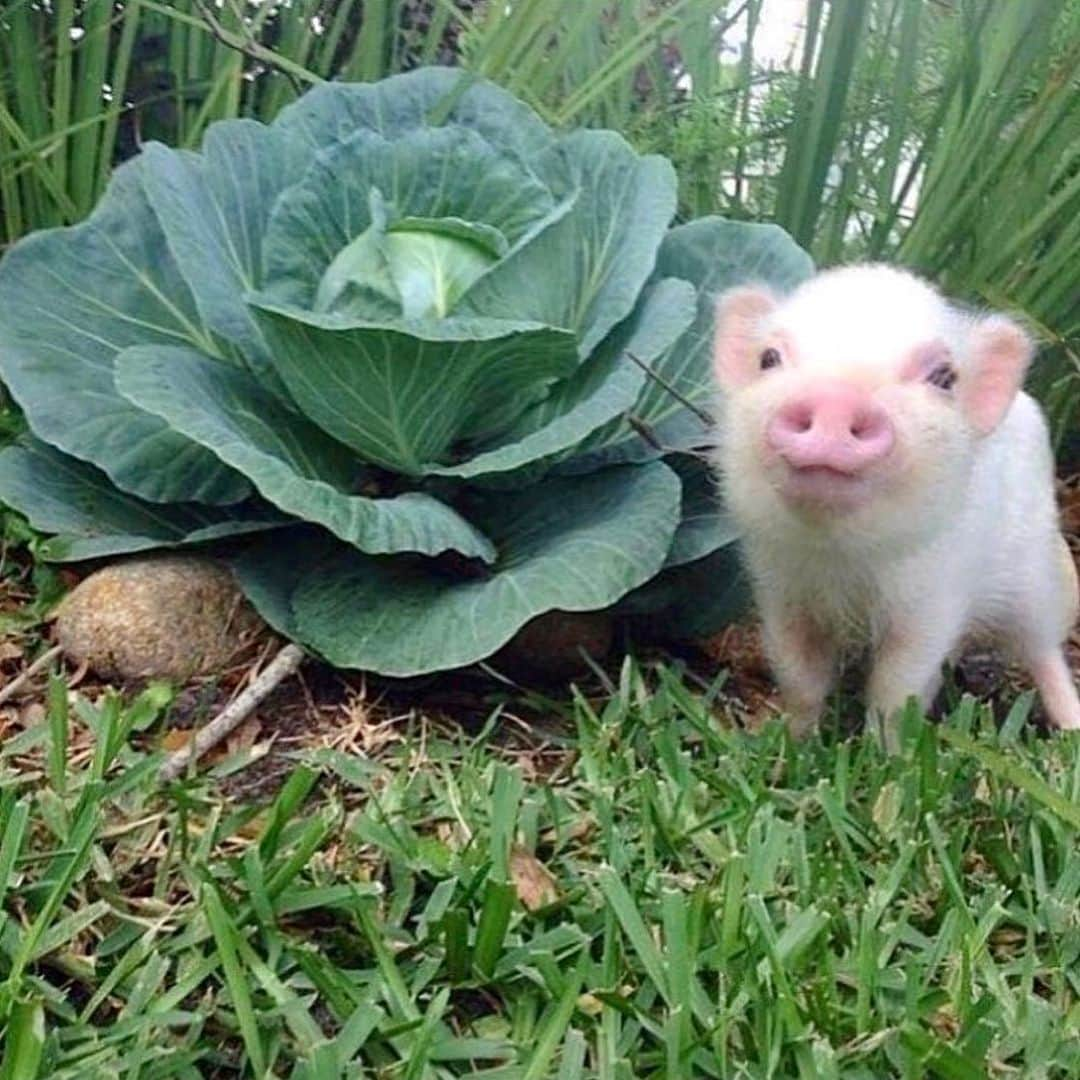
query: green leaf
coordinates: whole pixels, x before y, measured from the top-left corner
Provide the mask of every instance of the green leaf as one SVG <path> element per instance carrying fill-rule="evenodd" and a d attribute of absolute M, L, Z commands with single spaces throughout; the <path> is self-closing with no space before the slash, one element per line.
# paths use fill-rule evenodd
<path fill-rule="evenodd" d="M 232 120 L 210 125 L 198 154 L 173 150 L 154 142 L 142 149 L 143 184 L 174 259 L 191 291 L 202 321 L 215 333 L 237 346 L 250 366 L 264 379 L 274 377 L 265 345 L 243 296 L 258 286 L 261 275 L 263 238 L 277 194 L 300 179 L 311 160 L 305 143 L 283 131 L 249 120 Z"/>
<path fill-rule="evenodd" d="M 273 544 L 256 541 L 250 548 L 231 557 L 229 564 L 241 588 L 258 612 L 272 629 L 294 641 L 300 638 L 292 605 L 292 592 L 296 580 L 303 572 L 302 568 L 332 555 L 331 539 L 325 531 L 313 526 L 297 526 L 282 531 Z"/>
<path fill-rule="evenodd" d="M 490 977 L 502 952 L 511 917 L 517 898 L 516 887 L 511 883 L 489 878 L 486 884 L 485 893 L 477 928 L 473 959 L 476 971 L 485 977 Z"/>
<path fill-rule="evenodd" d="M 374 187 L 369 193 L 368 206 L 369 224 L 362 232 L 338 251 L 320 277 L 313 302 L 315 311 L 367 312 L 369 317 L 379 316 L 391 321 L 400 317 L 402 309 L 400 293 L 391 275 L 382 243 L 389 219 L 390 210 L 381 192 Z M 343 298 L 350 301 L 346 308 L 341 302 Z"/>
<path fill-rule="evenodd" d="M 376 558 L 341 549 L 332 557 L 319 553 L 290 558 L 277 543 L 269 560 L 258 544 L 236 561 L 242 586 L 259 609 L 288 620 L 297 637 L 334 664 L 402 676 L 462 666 L 491 655 L 531 618 L 550 610 L 585 611 L 605 608 L 658 572 L 667 554 L 677 520 L 679 485 L 676 475 L 661 462 L 568 479 L 550 480 L 519 493 L 500 493 L 479 504 L 471 516 L 495 543 L 500 557 L 493 569 L 480 575 L 457 573 L 438 563 L 401 557 Z"/>
<path fill-rule="evenodd" d="M 733 520 L 724 510 L 719 492 L 709 466 L 699 459 L 683 455 L 673 455 L 666 461 L 678 474 L 682 483 L 682 501 L 680 522 L 664 568 L 669 568 L 692 562 L 733 543 L 738 539 L 738 530 Z"/>
<path fill-rule="evenodd" d="M 491 563 L 496 555 L 490 541 L 446 504 L 422 492 L 409 492 L 389 498 L 373 498 L 349 493 L 363 475 L 353 453 L 258 385 L 243 371 L 209 361 L 194 351 L 178 348 L 135 348 L 126 351 L 117 361 L 117 382 L 122 392 L 139 406 L 165 419 L 172 427 L 205 446 L 250 479 L 262 496 L 296 518 L 322 525 L 344 541 L 372 555 L 409 551 L 435 556 L 450 549 Z"/>
<path fill-rule="evenodd" d="M 42 556 L 55 561 L 71 561 L 203 542 L 276 527 L 283 520 L 268 507 L 245 507 L 246 518 L 235 507 L 232 513 L 212 507 L 180 503 L 165 505 L 149 503 L 117 489 L 99 469 L 70 457 L 29 436 L 0 451 L 0 500 L 24 514 L 34 527 L 44 532 L 64 534 L 46 543 Z"/>
<path fill-rule="evenodd" d="M 487 251 L 494 258 L 500 258 L 506 255 L 510 249 L 509 242 L 500 229 L 479 221 L 468 221 L 450 216 L 438 218 L 410 216 L 405 216 L 395 220 L 392 231 L 429 231 L 445 236 L 468 240 Z"/>
<path fill-rule="evenodd" d="M 608 905 L 615 915 L 626 937 L 658 991 L 668 1003 L 672 1004 L 667 967 L 658 947 L 647 928 L 634 898 L 612 868 L 604 867 L 598 872 L 597 883 Z"/>
<path fill-rule="evenodd" d="M 926 1074 L 939 1080 L 985 1080 L 988 1074 L 983 1062 L 961 1053 L 932 1034 L 923 1030 L 914 1023 L 906 1023 L 899 1030 L 899 1042 L 916 1057 L 918 1065 L 926 1069 Z"/>
<path fill-rule="evenodd" d="M 656 262 L 657 251 L 676 208 L 676 177 L 670 163 L 657 156 L 640 156 L 614 132 L 581 131 L 565 136 L 548 156 L 566 163 L 577 198 L 567 214 L 502 261 L 467 293 L 459 308 L 486 317 L 529 319 L 548 325 L 567 327 L 579 335 L 580 355 L 586 358 L 615 325 L 630 314 Z M 542 160 L 536 171 L 545 175 L 554 166 Z"/>
<path fill-rule="evenodd" d="M 413 332 L 374 325 L 355 325 L 346 319 L 274 306 L 259 299 L 256 315 L 270 344 L 277 369 L 300 409 L 323 429 L 353 449 L 363 460 L 417 477 L 427 465 L 445 461 L 459 440 L 501 430 L 559 379 L 571 373 L 578 363 L 573 339 L 567 332 L 528 324 L 482 320 L 442 320 L 412 327 Z"/>
<path fill-rule="evenodd" d="M 524 413 L 500 439 L 500 445 L 472 457 L 460 465 L 431 467 L 428 473 L 467 478 L 508 472 L 590 442 L 587 436 L 627 411 L 638 397 L 647 378 L 642 368 L 628 357 L 628 352 L 648 362 L 664 352 L 692 322 L 695 309 L 695 294 L 690 284 L 669 278 L 647 290 L 633 315 L 613 331 L 597 350 L 573 375 L 555 386 L 550 395 Z"/>
<path fill-rule="evenodd" d="M 936 729 L 940 739 L 959 750 L 976 758 L 988 772 L 1003 779 L 1024 791 L 1031 798 L 1048 809 L 1073 829 L 1080 830 L 1080 806 L 1053 789 L 1045 780 L 1016 760 L 991 748 L 981 744 L 962 732 L 946 726 L 941 726 Z"/>
<path fill-rule="evenodd" d="M 87 222 L 73 228 L 37 232 L 16 245 L 0 263 L 0 375 L 25 413 L 35 435 L 72 456 L 98 464 L 118 486 L 150 501 L 238 502 L 251 491 L 246 481 L 212 455 L 125 400 L 113 386 L 112 362 L 118 351 L 135 344 L 186 344 L 211 353 L 217 348 L 201 324 L 187 285 L 179 274 L 141 185 L 143 162 L 139 159 L 117 169 L 102 201 Z"/>
<path fill-rule="evenodd" d="M 357 130 L 366 129 L 392 139 L 417 128 L 451 125 L 469 128 L 506 153 L 524 161 L 533 161 L 554 142 L 551 131 L 528 106 L 497 86 L 461 69 L 432 66 L 367 84 L 329 83 L 314 87 L 278 115 L 273 126 L 297 135 L 317 150 L 349 139 Z"/>
<path fill-rule="evenodd" d="M 703 639 L 744 615 L 750 602 L 749 584 L 742 570 L 737 550 L 732 542 L 695 561 L 671 566 L 623 599 L 617 607 L 618 614 L 643 620 L 648 638 L 674 642 L 685 642 Z"/>
<path fill-rule="evenodd" d="M 404 299 L 417 288 L 405 289 L 407 268 L 393 269 L 408 255 L 409 239 L 416 245 L 418 224 L 407 224 L 400 238 L 394 230 L 402 227 L 401 219 L 450 219 L 487 226 L 511 245 L 524 241 L 568 207 L 558 207 L 549 189 L 527 167 L 464 126 L 409 131 L 392 140 L 362 129 L 347 141 L 319 155 L 300 182 L 283 194 L 271 215 L 265 236 L 266 292 L 274 301 L 312 307 L 318 295 L 325 304 L 329 290 L 319 284 L 327 272 L 340 277 L 336 260 L 358 261 L 348 245 L 360 241 L 363 256 L 367 254 L 366 232 L 373 223 L 372 193 L 376 191 L 386 205 L 388 231 L 382 240 L 383 253 Z M 490 265 L 492 256 L 484 248 L 476 253 L 482 262 L 459 280 L 454 300 Z M 413 301 L 404 312 L 411 316 L 422 304 Z M 444 228 L 442 245 L 455 243 Z M 438 292 L 430 285 L 421 292 Z"/>
<path fill-rule="evenodd" d="M 712 391 L 711 368 L 715 303 L 720 293 L 751 280 L 771 286 L 782 294 L 790 291 L 814 273 L 813 261 L 782 229 L 773 225 L 729 221 L 712 216 L 671 229 L 660 247 L 656 267 L 657 276 L 678 277 L 691 282 L 698 290 L 698 314 L 692 326 L 654 370 L 697 404 L 705 406 Z M 651 380 L 634 412 L 649 424 L 658 424 L 684 407 L 661 385 Z"/>
<path fill-rule="evenodd" d="M 429 230 L 397 230 L 382 237 L 382 248 L 391 275 L 402 299 L 402 311 L 406 318 L 445 318 L 468 288 L 494 264 L 495 258 L 484 248 L 470 240 Z"/>
<path fill-rule="evenodd" d="M 708 217 L 670 229 L 659 249 L 655 277 L 676 277 L 691 282 L 698 291 L 697 313 L 692 325 L 671 349 L 649 367 L 659 378 L 649 378 L 631 413 L 669 450 L 685 449 L 710 443 L 712 436 L 703 421 L 683 404 L 682 397 L 709 411 L 710 399 L 715 392 L 711 369 L 715 301 L 721 293 L 741 283 L 757 281 L 771 286 L 780 293 L 790 291 L 814 272 L 811 258 L 777 226 L 728 221 L 718 217 Z M 600 445 L 590 444 L 588 459 L 574 466 L 588 468 L 616 462 L 648 460 L 659 453 L 625 422 L 606 431 Z"/>
<path fill-rule="evenodd" d="M 571 1037 L 567 1031 L 576 1009 L 584 973 L 587 969 L 588 956 L 584 955 L 579 961 L 574 971 L 567 976 L 561 995 L 549 1012 L 535 1039 L 534 1047 L 522 1080 L 539 1080 L 550 1075 L 550 1067 L 559 1043 L 563 1041 L 564 1048 L 571 1043 Z"/>

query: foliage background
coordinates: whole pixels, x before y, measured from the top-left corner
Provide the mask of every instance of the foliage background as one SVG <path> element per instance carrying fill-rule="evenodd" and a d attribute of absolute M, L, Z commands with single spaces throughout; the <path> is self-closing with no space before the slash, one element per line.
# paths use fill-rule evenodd
<path fill-rule="evenodd" d="M 1072 433 L 1080 399 L 1080 149 L 1080 6 L 1073 0 L 807 0 L 788 64 L 756 51 L 773 0 L 461 0 L 124 0 L 3 0 L 0 48 L 0 246 L 37 227 L 74 222 L 90 211 L 113 165 L 150 138 L 193 147 L 213 120 L 240 115 L 268 119 L 307 86 L 323 78 L 372 79 L 429 62 L 456 63 L 505 85 L 557 126 L 608 126 L 624 131 L 638 147 L 671 156 L 680 174 L 682 216 L 707 213 L 780 222 L 823 265 L 859 258 L 889 258 L 931 274 L 956 296 L 976 304 L 1003 305 L 1023 313 L 1050 348 L 1034 381 L 1063 442 Z"/>

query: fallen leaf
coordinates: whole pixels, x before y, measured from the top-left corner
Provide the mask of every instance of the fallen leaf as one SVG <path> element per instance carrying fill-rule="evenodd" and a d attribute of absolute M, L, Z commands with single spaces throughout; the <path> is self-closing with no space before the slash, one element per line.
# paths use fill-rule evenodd
<path fill-rule="evenodd" d="M 940 1038 L 948 1042 L 953 1042 L 961 1029 L 954 1008 L 949 1004 L 945 1004 L 931 1015 L 929 1021 L 930 1025 Z"/>
<path fill-rule="evenodd" d="M 24 650 L 12 641 L 0 641 L 0 662 L 22 658 L 24 654 Z"/>
<path fill-rule="evenodd" d="M 20 722 L 24 728 L 30 728 L 43 723 L 46 717 L 46 710 L 44 705 L 38 701 L 34 701 L 27 704 L 20 709 L 19 716 Z"/>
<path fill-rule="evenodd" d="M 874 822 L 882 833 L 887 836 L 892 834 L 893 829 L 899 817 L 903 802 L 903 792 L 899 785 L 894 782 L 889 782 L 882 785 L 873 804 L 871 815 Z"/>
<path fill-rule="evenodd" d="M 596 827 L 596 820 L 587 814 L 582 814 L 566 829 L 562 832 L 552 828 L 545 831 L 542 835 L 543 843 L 553 844 L 562 839 L 577 841 L 585 840 L 593 833 Z"/>
<path fill-rule="evenodd" d="M 226 740 L 225 746 L 228 754 L 232 755 L 244 750 L 250 750 L 256 742 L 261 732 L 261 724 L 257 716 L 252 715 L 241 726 L 230 734 Z"/>
<path fill-rule="evenodd" d="M 1060 482 L 1058 492 L 1063 528 L 1066 533 L 1080 534 L 1080 473 L 1072 478 Z"/>
<path fill-rule="evenodd" d="M 265 830 L 269 819 L 269 815 L 266 811 L 258 813 L 252 818 L 242 824 L 237 828 L 236 834 L 248 840 L 254 840 L 259 839 Z"/>
<path fill-rule="evenodd" d="M 533 855 L 522 848 L 516 846 L 510 853 L 510 873 L 519 898 L 528 911 L 535 911 L 554 903 L 560 896 L 554 877 Z"/>
<path fill-rule="evenodd" d="M 65 589 L 70 590 L 82 580 L 86 575 L 76 570 L 68 568 L 63 568 L 58 571 L 58 576 Z"/>
<path fill-rule="evenodd" d="M 181 750 L 190 742 L 194 734 L 194 729 L 188 728 L 171 728 L 164 733 L 161 739 L 161 748 L 171 753 Z"/>

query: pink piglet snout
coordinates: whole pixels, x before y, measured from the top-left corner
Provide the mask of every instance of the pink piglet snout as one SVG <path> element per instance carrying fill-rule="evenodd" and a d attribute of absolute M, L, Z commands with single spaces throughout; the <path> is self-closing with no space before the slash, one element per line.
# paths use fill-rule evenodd
<path fill-rule="evenodd" d="M 888 456 L 895 442 L 893 425 L 887 413 L 866 391 L 843 380 L 819 381 L 782 404 L 766 426 L 767 444 L 794 469 L 828 469 L 847 474 L 854 475 Z"/>

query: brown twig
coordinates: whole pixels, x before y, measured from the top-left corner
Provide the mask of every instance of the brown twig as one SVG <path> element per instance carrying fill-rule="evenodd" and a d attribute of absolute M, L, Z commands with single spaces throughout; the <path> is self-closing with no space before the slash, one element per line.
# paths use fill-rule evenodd
<path fill-rule="evenodd" d="M 627 356 L 668 393 L 677 400 L 701 420 L 706 427 L 712 427 L 713 419 L 709 413 L 693 402 L 685 395 L 674 387 L 672 383 L 653 369 L 650 365 L 636 356 L 633 352 L 627 351 Z"/>
<path fill-rule="evenodd" d="M 304 651 L 294 643 L 283 647 L 262 673 L 231 703 L 195 735 L 188 744 L 171 755 L 161 767 L 159 778 L 163 783 L 177 778 L 190 764 L 229 736 L 275 688 L 298 669 L 305 657 Z"/>
<path fill-rule="evenodd" d="M 62 654 L 62 647 L 56 644 L 36 660 L 24 671 L 0 690 L 0 705 L 12 698 L 39 672 L 54 660 Z"/>
<path fill-rule="evenodd" d="M 645 442 L 661 455 L 680 454 L 708 462 L 713 460 L 713 455 L 706 449 L 694 447 L 678 447 L 666 446 L 659 438 L 654 430 L 642 419 L 631 413 L 624 414 L 626 421 L 633 431 Z"/>
<path fill-rule="evenodd" d="M 626 419 L 628 424 L 640 438 L 660 453 L 665 453 L 666 449 L 648 423 L 631 413 L 626 413 Z"/>
<path fill-rule="evenodd" d="M 226 28 L 217 18 L 205 0 L 195 0 L 197 8 L 212 36 L 226 46 L 257 62 L 280 71 L 290 82 L 295 93 L 299 96 L 303 93 L 304 87 L 299 77 L 286 60 L 264 46 L 250 35 L 239 36 Z"/>

